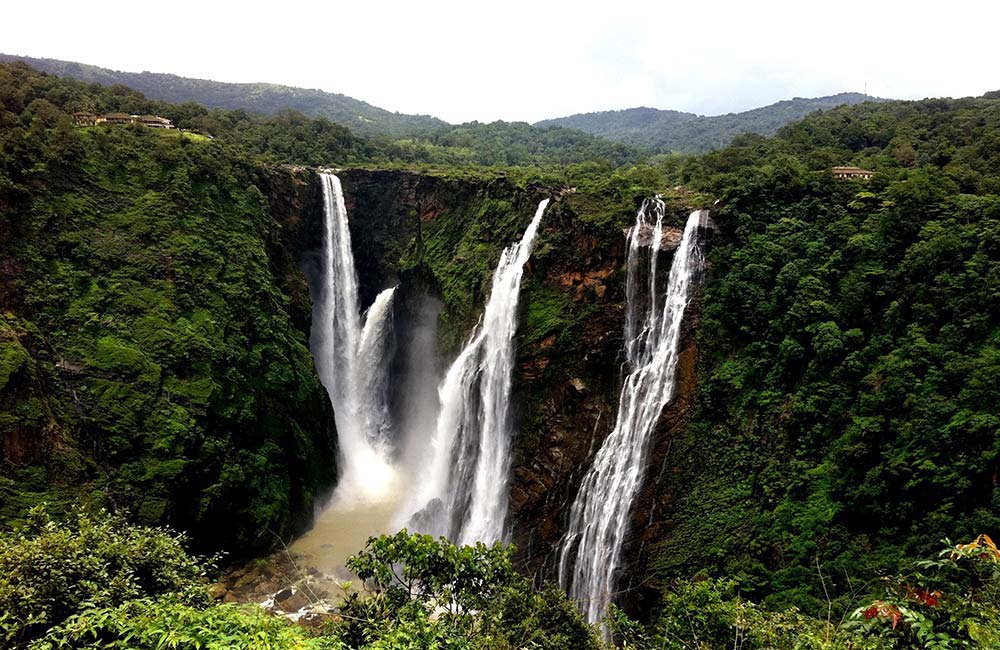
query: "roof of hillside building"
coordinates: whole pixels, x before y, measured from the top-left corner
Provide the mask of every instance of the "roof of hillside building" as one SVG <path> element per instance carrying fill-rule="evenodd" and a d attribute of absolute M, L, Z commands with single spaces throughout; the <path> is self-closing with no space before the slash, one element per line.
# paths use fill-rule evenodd
<path fill-rule="evenodd" d="M 860 175 L 872 175 L 876 172 L 870 170 L 866 170 L 855 166 L 836 166 L 831 168 L 831 172 L 835 174 Z"/>

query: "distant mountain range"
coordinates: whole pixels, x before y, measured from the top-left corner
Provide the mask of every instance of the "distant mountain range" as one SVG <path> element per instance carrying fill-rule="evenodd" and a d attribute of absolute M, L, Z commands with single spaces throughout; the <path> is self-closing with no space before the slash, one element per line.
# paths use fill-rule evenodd
<path fill-rule="evenodd" d="M 228 83 L 182 77 L 171 74 L 144 72 L 124 72 L 68 61 L 0 54 L 0 62 L 21 61 L 41 72 L 107 86 L 121 84 L 143 93 L 147 98 L 178 103 L 193 101 L 210 107 L 235 110 L 242 109 L 250 112 L 272 115 L 286 109 L 293 109 L 311 117 L 325 117 L 360 134 L 400 137 L 448 126 L 446 122 L 431 116 L 394 113 L 342 94 L 267 83 Z"/>
<path fill-rule="evenodd" d="M 191 101 L 215 108 L 239 110 L 268 115 L 290 108 L 311 117 L 325 117 L 362 135 L 395 138 L 418 136 L 452 139 L 452 125 L 432 116 L 395 113 L 342 94 L 267 83 L 229 83 L 181 77 L 171 74 L 144 72 L 125 72 L 69 61 L 0 54 L 0 62 L 21 61 L 42 72 L 107 86 L 121 84 L 143 93 L 148 98 L 178 103 Z M 736 135 L 749 132 L 772 136 L 780 127 L 814 112 L 845 104 L 886 100 L 858 93 L 843 93 L 819 98 L 796 98 L 740 113 L 712 116 L 646 107 L 580 114 L 538 122 L 534 126 L 544 130 L 548 127 L 571 129 L 647 151 L 701 152 L 727 145 Z M 462 126 L 462 136 L 466 138 L 483 131 L 502 145 L 506 131 L 515 132 L 519 145 L 531 140 L 529 127 L 497 122 L 491 126 L 473 122 Z M 550 149 L 553 140 L 562 137 L 578 141 L 570 135 L 539 133 L 537 139 Z"/>
<path fill-rule="evenodd" d="M 783 126 L 816 111 L 826 110 L 844 104 L 852 105 L 868 101 L 882 102 L 887 100 L 859 93 L 841 93 L 819 98 L 795 98 L 748 111 L 715 116 L 701 116 L 691 113 L 642 107 L 615 111 L 605 111 L 572 115 L 538 122 L 535 126 L 558 126 L 580 130 L 601 137 L 635 146 L 662 151 L 700 152 L 724 146 L 741 133 L 755 133 L 767 136 L 772 135 Z"/>

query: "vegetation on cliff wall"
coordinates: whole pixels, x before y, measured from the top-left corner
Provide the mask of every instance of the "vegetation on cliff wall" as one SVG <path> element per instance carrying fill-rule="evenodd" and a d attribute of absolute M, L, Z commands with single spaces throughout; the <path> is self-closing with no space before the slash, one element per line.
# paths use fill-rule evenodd
<path fill-rule="evenodd" d="M 540 198 L 554 194 L 525 276 L 515 392 L 520 424 L 512 482 L 515 533 L 537 571 L 559 538 L 561 509 L 615 407 L 621 324 L 623 236 L 639 199 L 672 184 L 671 215 L 719 198 L 709 277 L 701 299 L 697 398 L 658 465 L 654 502 L 636 516 L 660 533 L 642 548 L 636 577 L 664 595 L 662 619 L 705 607 L 727 621 L 757 620 L 762 635 L 806 620 L 802 638 L 829 630 L 814 616 L 850 610 L 877 571 L 899 572 L 908 558 L 932 552 L 946 535 L 964 539 L 1000 530 L 998 375 L 1000 371 L 1000 99 L 875 103 L 836 109 L 783 129 L 778 137 L 740 136 L 731 147 L 703 156 L 616 167 L 630 156 L 541 169 L 443 168 L 432 174 L 344 172 L 350 207 L 364 292 L 393 275 L 418 277 L 445 301 L 443 340 L 453 348 L 472 329 L 502 247 L 516 240 Z M 499 146 L 519 125 L 500 125 L 423 142 L 366 141 L 327 121 L 289 113 L 272 118 L 152 102 L 125 88 L 107 89 L 41 75 L 21 66 L 0 66 L 0 520 L 17 527 L 31 505 L 46 499 L 58 506 L 80 498 L 127 509 L 142 523 L 168 522 L 193 532 L 198 544 L 251 551 L 292 530 L 334 475 L 332 418 L 306 347 L 308 302 L 290 250 L 295 226 L 275 206 L 296 213 L 294 174 L 258 164 L 268 161 L 316 164 L 576 162 L 599 154 L 587 139 L 526 143 L 507 158 Z M 107 603 L 105 622 L 221 621 L 243 630 L 266 626 L 257 615 L 175 601 L 166 611 L 146 599 L 133 604 Z M 212 142 L 135 127 L 73 128 L 69 113 L 77 109 L 156 112 L 219 137 Z M 385 612 L 416 638 L 440 632 L 423 605 Z M 849 162 L 876 170 L 870 182 L 834 179 L 828 168 Z M 519 600 L 497 620 L 529 619 L 545 609 L 536 600 Z M 890 647 L 915 647 L 890 629 Z M 791 606 L 803 611 L 776 618 L 766 612 Z M 680 583 L 701 573 L 724 582 Z M 988 604 L 996 610 L 996 591 L 976 591 Z M 733 631 L 705 620 L 706 635 Z M 893 620 L 892 609 L 876 609 L 871 619 Z M 392 625 L 371 634 L 397 634 Z"/>
<path fill-rule="evenodd" d="M 998 418 L 1000 358 L 1000 141 L 1000 100 L 973 99 L 864 105 L 831 111 L 786 128 L 776 140 L 745 136 L 730 148 L 689 162 L 682 171 L 684 179 L 722 198 L 716 217 L 722 231 L 711 252 L 712 277 L 703 295 L 698 398 L 684 435 L 672 447 L 659 520 L 667 523 L 652 566 L 660 577 L 688 576 L 702 570 L 739 579 L 741 593 L 779 607 L 795 604 L 815 613 L 827 610 L 827 591 L 840 609 L 858 587 L 857 576 L 878 567 L 895 565 L 903 554 L 926 553 L 948 535 L 964 538 L 1000 531 L 1000 422 Z M 853 162 L 878 171 L 870 182 L 834 179 L 828 167 Z"/>
<path fill-rule="evenodd" d="M 269 188 L 268 172 L 235 159 L 215 145 L 142 128 L 76 129 L 54 100 L 75 101 L 65 86 L 20 68 L 0 68 L 0 393 L 0 515 L 16 517 L 35 501 L 73 496 L 129 509 L 143 523 L 167 522 L 196 531 L 199 544 L 248 552 L 273 543 L 274 535 L 286 536 L 310 515 L 313 495 L 334 478 L 334 434 L 327 397 L 315 374 L 301 323 L 308 322 L 308 303 L 280 230 L 260 187 Z"/>

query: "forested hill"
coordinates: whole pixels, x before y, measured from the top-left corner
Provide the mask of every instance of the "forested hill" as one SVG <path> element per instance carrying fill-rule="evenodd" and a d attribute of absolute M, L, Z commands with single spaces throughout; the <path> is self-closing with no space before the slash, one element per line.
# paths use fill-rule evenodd
<path fill-rule="evenodd" d="M 121 84 L 143 93 L 147 98 L 177 103 L 196 102 L 212 108 L 239 109 L 267 115 L 275 115 L 284 110 L 295 110 L 311 117 L 325 117 L 360 134 L 397 137 L 447 126 L 446 122 L 431 116 L 403 114 L 389 111 L 342 94 L 267 83 L 230 83 L 181 77 L 177 75 L 147 72 L 123 72 L 75 62 L 52 59 L 0 54 L 0 62 L 21 61 L 40 71 L 106 86 Z"/>
<path fill-rule="evenodd" d="M 744 133 L 754 133 L 762 135 L 773 135 L 783 126 L 800 119 L 813 112 L 830 109 L 840 105 L 852 105 L 868 101 L 880 102 L 885 100 L 859 93 L 841 93 L 835 95 L 816 98 L 795 98 L 748 111 L 715 116 L 700 116 L 692 113 L 643 107 L 614 111 L 607 111 L 579 114 L 539 122 L 535 126 L 558 126 L 581 130 L 588 133 L 635 146 L 663 151 L 676 151 L 688 153 L 702 152 L 728 145 L 735 136 Z"/>
<path fill-rule="evenodd" d="M 669 506 L 653 519 L 658 569 L 667 580 L 704 570 L 740 577 L 743 594 L 755 590 L 777 609 L 793 604 L 818 612 L 827 608 L 825 593 L 849 594 L 858 573 L 903 563 L 899 552 L 928 553 L 941 538 L 957 540 L 1000 531 L 998 375 L 1000 365 L 1000 103 L 991 92 L 986 97 L 863 104 L 837 108 L 784 127 L 775 138 L 743 135 L 727 148 L 689 160 L 677 181 L 720 198 L 713 215 L 722 228 L 710 254 L 713 273 L 702 297 L 699 394 L 684 436 L 671 441 L 663 501 Z M 870 181 L 837 180 L 828 171 L 835 164 L 854 164 L 878 171 Z M 815 576 L 819 565 L 831 577 L 823 585 Z"/>
<path fill-rule="evenodd" d="M 171 119 L 177 127 L 215 137 L 219 144 L 236 146 L 244 153 L 278 162 L 312 165 L 333 165 L 351 163 L 410 164 L 500 166 L 542 166 L 567 165 L 598 161 L 615 167 L 639 161 L 646 154 L 622 143 L 612 142 L 577 130 L 559 127 L 534 127 L 525 123 L 494 122 L 489 124 L 475 122 L 454 126 L 439 122 L 442 126 L 411 136 L 378 135 L 327 116 L 312 117 L 292 107 L 283 108 L 269 116 L 255 100 L 249 109 L 222 109 L 191 101 L 179 104 L 150 98 L 129 85 L 81 84 L 68 69 L 56 76 L 38 71 L 37 62 L 51 62 L 41 59 L 4 63 L 0 54 L 0 84 L 5 83 L 7 71 L 12 75 L 10 83 L 45 87 L 45 93 L 64 111 L 155 113 Z"/>

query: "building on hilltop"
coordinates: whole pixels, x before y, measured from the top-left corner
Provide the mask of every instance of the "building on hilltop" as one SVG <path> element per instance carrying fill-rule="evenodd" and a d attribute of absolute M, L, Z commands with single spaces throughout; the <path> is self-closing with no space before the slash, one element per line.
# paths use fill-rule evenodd
<path fill-rule="evenodd" d="M 122 113 L 110 113 L 108 114 L 97 116 L 97 123 L 120 124 L 130 124 L 135 121 L 134 117 L 130 115 Z"/>
<path fill-rule="evenodd" d="M 836 178 L 851 179 L 856 178 L 866 180 L 871 178 L 875 173 L 875 172 L 852 166 L 836 166 L 831 168 L 831 172 Z"/>
<path fill-rule="evenodd" d="M 171 129 L 175 128 L 170 120 L 157 115 L 143 115 L 138 117 L 138 121 L 146 127 L 151 128 Z"/>
<path fill-rule="evenodd" d="M 100 115 L 84 112 L 78 112 L 73 114 L 75 125 L 80 126 L 92 126 L 98 124 L 140 124 L 148 128 L 167 129 L 174 129 L 175 127 L 169 119 L 156 115 L 131 115 L 123 113 L 111 113 Z"/>
<path fill-rule="evenodd" d="M 96 124 L 98 116 L 92 113 L 82 111 L 73 113 L 74 123 L 78 126 L 92 126 Z"/>

